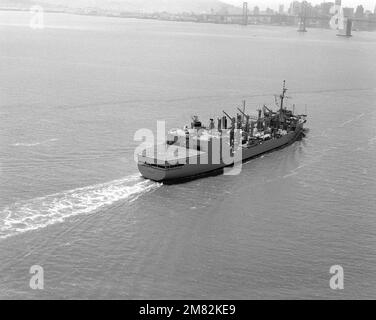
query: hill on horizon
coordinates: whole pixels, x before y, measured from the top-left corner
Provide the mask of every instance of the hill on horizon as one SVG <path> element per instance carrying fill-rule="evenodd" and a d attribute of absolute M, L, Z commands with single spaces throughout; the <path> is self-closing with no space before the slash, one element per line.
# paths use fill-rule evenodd
<path fill-rule="evenodd" d="M 26 7 L 36 5 L 40 5 L 46 8 L 66 8 L 81 9 L 85 8 L 129 12 L 145 12 L 149 13 L 158 12 L 180 13 L 184 12 L 207 13 L 211 12 L 213 9 L 216 13 L 221 10 L 227 10 L 231 11 L 239 9 L 229 4 L 222 2 L 219 0 L 0 0 L 0 7 Z"/>

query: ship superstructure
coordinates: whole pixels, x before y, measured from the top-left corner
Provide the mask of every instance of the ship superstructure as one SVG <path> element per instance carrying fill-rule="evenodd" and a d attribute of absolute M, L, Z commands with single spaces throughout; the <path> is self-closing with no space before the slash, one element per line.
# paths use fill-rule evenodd
<path fill-rule="evenodd" d="M 284 80 L 282 92 L 276 100 L 279 109 L 275 111 L 265 105 L 259 109 L 257 116 L 252 116 L 246 113 L 244 100 L 242 109 L 237 108 L 236 118 L 223 111 L 223 117 L 218 117 L 216 123 L 214 119 L 210 119 L 208 126 L 204 126 L 197 116 L 193 116 L 190 126 L 186 126 L 182 129 L 173 129 L 168 132 L 165 143 L 143 150 L 138 156 L 138 168 L 143 177 L 156 181 L 167 182 L 177 182 L 181 180 L 189 179 L 215 172 L 261 154 L 292 143 L 302 134 L 307 115 L 303 114 L 298 115 L 294 113 L 294 105 L 293 110 L 287 109 L 285 105 L 287 88 Z"/>

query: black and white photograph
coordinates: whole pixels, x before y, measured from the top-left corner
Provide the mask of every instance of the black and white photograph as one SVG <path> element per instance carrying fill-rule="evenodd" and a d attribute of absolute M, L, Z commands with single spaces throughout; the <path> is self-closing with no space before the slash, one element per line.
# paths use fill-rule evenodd
<path fill-rule="evenodd" d="M 239 316 L 238 300 L 374 300 L 376 296 L 376 0 L 0 0 L 0 300 L 110 300 L 141 301 L 133 313 L 139 319 L 205 316 Z M 167 301 L 181 301 L 179 308 Z"/>

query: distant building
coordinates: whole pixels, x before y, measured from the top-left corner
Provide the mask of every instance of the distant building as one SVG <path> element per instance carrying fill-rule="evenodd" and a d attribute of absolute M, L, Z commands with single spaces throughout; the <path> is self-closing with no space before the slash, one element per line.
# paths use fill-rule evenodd
<path fill-rule="evenodd" d="M 216 13 L 216 14 L 223 15 L 228 15 L 229 13 L 228 8 L 224 6 L 220 8 Z"/>
<path fill-rule="evenodd" d="M 278 10 L 279 14 L 284 14 L 284 6 L 285 5 L 281 4 L 279 6 L 279 12 Z"/>
<path fill-rule="evenodd" d="M 269 15 L 273 15 L 274 14 L 274 10 L 269 8 L 266 9 L 266 14 Z"/>
<path fill-rule="evenodd" d="M 290 15 L 293 15 L 298 16 L 300 14 L 301 8 L 301 3 L 297 1 L 295 1 L 290 4 L 290 7 L 288 11 Z"/>
<path fill-rule="evenodd" d="M 255 6 L 253 12 L 254 15 L 259 15 L 260 11 L 259 7 L 257 6 Z"/>
<path fill-rule="evenodd" d="M 311 8 L 311 16 L 315 17 L 319 17 L 322 16 L 321 11 L 321 6 L 319 5 L 315 5 L 315 6 Z"/>
<path fill-rule="evenodd" d="M 364 14 L 364 18 L 365 17 L 369 19 L 370 18 L 372 19 L 373 17 L 376 22 L 376 15 L 373 14 L 372 11 L 368 10 L 365 10 Z"/>
<path fill-rule="evenodd" d="M 325 3 L 321 3 L 320 7 L 320 11 L 322 12 L 319 12 L 323 15 L 330 15 L 330 11 L 331 9 L 334 5 L 334 3 L 332 2 L 323 2 Z"/>
<path fill-rule="evenodd" d="M 355 17 L 358 18 L 363 18 L 364 16 L 364 7 L 362 5 L 358 5 L 355 12 Z"/>
<path fill-rule="evenodd" d="M 306 1 L 301 2 L 300 15 L 307 16 L 313 16 L 313 9 L 312 4 Z"/>

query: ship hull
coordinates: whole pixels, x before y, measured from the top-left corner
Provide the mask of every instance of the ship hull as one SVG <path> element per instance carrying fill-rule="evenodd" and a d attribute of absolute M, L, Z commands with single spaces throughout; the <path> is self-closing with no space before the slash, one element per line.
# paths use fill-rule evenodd
<path fill-rule="evenodd" d="M 204 176 L 221 173 L 225 167 L 234 165 L 233 163 L 229 164 L 187 164 L 173 168 L 162 168 L 148 165 L 144 163 L 138 163 L 138 168 L 142 176 L 148 179 L 159 182 L 170 183 L 175 183 L 195 179 Z M 290 132 L 280 138 L 265 141 L 255 146 L 243 147 L 242 154 L 242 161 L 245 161 L 271 151 L 285 146 L 294 142 L 301 134 L 303 130 L 303 126 L 298 126 L 294 132 Z"/>
<path fill-rule="evenodd" d="M 265 141 L 262 143 L 254 147 L 251 147 L 243 148 L 243 160 L 246 160 L 257 156 L 264 153 L 269 152 L 275 149 L 277 149 L 294 142 L 301 135 L 303 127 L 298 127 L 296 131 L 287 133 L 286 135 L 278 139 L 273 139 Z"/>
<path fill-rule="evenodd" d="M 143 177 L 158 182 L 175 183 L 180 181 L 184 181 L 194 179 L 223 169 L 226 166 L 222 164 L 187 164 L 181 167 L 167 169 L 151 167 L 147 165 L 143 164 L 138 164 L 138 168 L 140 172 Z"/>

